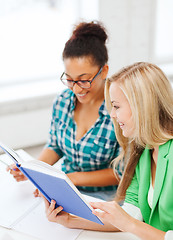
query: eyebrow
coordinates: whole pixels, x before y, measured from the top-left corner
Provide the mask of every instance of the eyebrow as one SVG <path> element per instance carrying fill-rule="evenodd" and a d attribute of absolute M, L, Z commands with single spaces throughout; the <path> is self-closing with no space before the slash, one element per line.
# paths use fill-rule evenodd
<path fill-rule="evenodd" d="M 116 101 L 111 101 L 112 105 L 114 103 L 120 103 Z"/>
<path fill-rule="evenodd" d="M 77 77 L 81 77 L 85 75 L 92 75 L 89 73 L 84 73 L 82 74 L 77 76 Z M 66 73 L 64 74 L 68 76 L 68 77 L 73 78 L 71 76 Z"/>

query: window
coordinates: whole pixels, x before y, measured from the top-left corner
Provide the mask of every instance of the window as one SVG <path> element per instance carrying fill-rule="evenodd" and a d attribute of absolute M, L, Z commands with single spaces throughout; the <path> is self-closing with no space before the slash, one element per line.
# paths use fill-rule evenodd
<path fill-rule="evenodd" d="M 1 41 L 0 48 L 0 103 L 7 101 L 11 101 L 14 99 L 21 99 L 25 98 L 29 95 L 31 97 L 53 92 L 56 93 L 62 83 L 58 81 L 61 74 L 64 70 L 63 63 L 61 58 L 64 45 L 68 38 L 75 23 L 82 19 L 87 21 L 91 19 L 98 19 L 98 0 L 14 0 L 0 0 L 0 37 Z"/>
<path fill-rule="evenodd" d="M 157 21 L 156 30 L 156 36 L 155 53 L 156 57 L 160 59 L 160 61 L 172 61 L 173 63 L 173 13 L 172 15 L 173 7 L 173 1 L 171 0 L 158 0 L 157 11 L 157 16 L 156 23 Z"/>
<path fill-rule="evenodd" d="M 171 0 L 157 0 L 156 21 L 155 39 L 154 48 L 154 58 L 157 63 L 158 63 L 168 76 L 173 77 L 173 26 L 173 16 L 172 12 L 173 8 L 173 1 Z"/>
<path fill-rule="evenodd" d="M 0 74 L 0 84 L 2 85 L 32 81 L 37 81 L 57 78 L 58 72 L 62 71 L 61 53 L 65 42 L 69 35 L 71 28 L 71 23 L 75 23 L 75 22 L 79 15 L 78 12 L 78 1 L 74 0 L 36 0 L 0 0 L 0 18 L 1 26 L 0 37 L 1 41 L 0 50 L 0 63 L 1 67 Z"/>

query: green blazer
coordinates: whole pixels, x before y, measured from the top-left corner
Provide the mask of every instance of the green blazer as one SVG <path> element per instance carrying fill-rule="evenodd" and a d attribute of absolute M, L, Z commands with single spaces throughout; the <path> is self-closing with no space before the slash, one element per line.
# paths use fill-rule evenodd
<path fill-rule="evenodd" d="M 150 151 L 146 148 L 143 152 L 137 165 L 134 176 L 130 185 L 127 190 L 126 195 L 125 202 L 132 204 L 140 208 L 144 221 L 152 226 L 156 228 L 164 231 L 173 230 L 173 140 L 169 140 L 168 142 L 163 145 L 159 146 L 159 151 L 156 172 L 154 192 L 153 200 L 152 209 L 148 206 L 148 193 L 150 184 L 151 170 L 151 162 Z"/>

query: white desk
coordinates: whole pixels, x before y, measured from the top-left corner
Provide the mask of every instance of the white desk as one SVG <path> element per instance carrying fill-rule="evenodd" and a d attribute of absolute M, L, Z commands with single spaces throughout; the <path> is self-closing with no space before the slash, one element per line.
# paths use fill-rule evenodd
<path fill-rule="evenodd" d="M 76 239 L 77 240 L 116 240 L 140 240 L 140 239 L 133 235 L 129 233 L 114 233 L 96 232 L 83 230 L 80 234 Z M 2 227 L 0 227 L 0 240 L 38 240 L 38 239 L 25 234 L 23 234 L 13 230 L 6 229 Z M 60 239 L 58 235 L 56 240 Z"/>
<path fill-rule="evenodd" d="M 92 239 L 97 240 L 140 240 L 140 239 L 133 235 L 129 233 L 121 233 L 123 232 L 116 233 L 112 233 L 98 232 L 88 231 L 84 230 L 78 237 L 76 240 L 94 240 Z"/>
<path fill-rule="evenodd" d="M 129 233 L 109 233 L 101 232 L 89 231 L 83 230 L 78 236 L 75 240 L 89 240 L 93 239 L 98 240 L 104 239 L 109 240 L 140 240 L 137 237 Z M 15 230 L 5 228 L 1 226 L 0 227 L 0 240 L 38 240 L 38 238 L 36 238 L 30 235 L 24 234 Z M 10 197 L 7 197 L 9 192 L 15 189 L 16 185 L 15 184 L 10 186 L 12 187 L 8 189 L 7 190 L 6 195 L 7 199 L 3 199 L 3 193 L 5 197 L 5 189 L 1 189 L 2 193 L 0 201 L 1 207 L 1 211 L 3 211 L 4 207 L 2 209 L 2 205 L 4 206 L 3 204 L 7 203 L 7 200 Z M 3 164 L 1 162 L 0 165 L 0 173 L 1 171 L 0 178 L 0 183 L 3 182 L 3 175 L 6 174 L 5 169 L 1 169 L 6 167 L 1 165 Z M 10 216 L 8 211 L 10 211 L 8 206 L 6 211 L 5 209 L 5 214 L 7 210 L 7 216 L 9 215 L 9 220 Z M 57 240 L 61 238 L 59 232 L 58 233 Z M 23 201 L 21 201 L 20 204 L 20 208 L 22 207 Z M 27 204 L 27 207 L 30 202 L 25 201 L 25 204 Z M 41 218 L 40 214 L 42 215 L 42 211 L 41 211 L 39 215 L 39 220 Z M 60 231 L 64 231 L 66 232 L 64 228 Z M 8 157 L 5 154 L 4 157 Z M 14 195 L 12 195 L 13 197 L 13 201 L 14 199 Z M 68 230 L 66 234 L 69 234 Z M 29 190 L 31 190 L 30 192 L 32 193 L 32 189 Z M 27 155 L 24 157 L 27 158 Z M 23 190 L 25 191 L 23 187 L 22 192 Z M 29 196 L 33 194 L 30 194 L 29 194 Z M 4 216 L 6 215 L 1 215 Z M 4 222 L 4 217 L 3 220 Z M 9 206 L 9 202 L 8 205 Z"/>

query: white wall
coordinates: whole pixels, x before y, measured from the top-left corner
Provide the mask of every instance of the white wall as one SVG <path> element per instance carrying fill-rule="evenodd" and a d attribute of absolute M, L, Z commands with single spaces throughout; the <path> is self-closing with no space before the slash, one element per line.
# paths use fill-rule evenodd
<path fill-rule="evenodd" d="M 8 114 L 0 117 L 0 132 L 1 138 L 0 140 L 4 143 L 5 143 L 14 148 L 21 148 L 40 144 L 45 143 L 46 140 L 48 135 L 48 130 L 50 122 L 50 108 L 42 108 L 44 109 L 39 109 L 21 112 L 19 112 L 15 114 Z"/>
<path fill-rule="evenodd" d="M 109 41 L 108 45 L 110 62 L 110 74 L 114 73 L 119 69 L 126 65 L 130 64 L 137 61 L 150 61 L 152 57 L 152 46 L 154 38 L 154 29 L 156 6 L 156 0 L 118 0 L 100 0 L 100 18 L 103 22 L 108 30 L 109 36 Z"/>
<path fill-rule="evenodd" d="M 136 61 L 150 61 L 152 57 L 152 50 L 154 28 L 153 27 L 155 16 L 156 4 L 156 0 L 99 0 L 99 18 L 105 25 L 108 30 L 109 38 L 108 48 L 110 61 L 109 60 L 110 69 L 109 74 L 112 74 L 120 68 Z M 46 99 L 34 97 L 31 102 L 30 98 L 27 103 L 18 103 L 11 102 L 8 106 L 4 105 L 6 109 L 10 106 L 12 111 L 2 111 L 2 104 L 0 107 L 1 110 L 0 115 L 0 140 L 12 147 L 16 148 L 30 146 L 45 143 L 48 135 L 48 131 L 50 123 L 51 107 L 55 94 L 53 94 L 45 98 Z M 17 107 L 21 104 L 28 107 Z M 14 105 L 15 112 L 13 109 Z"/>
<path fill-rule="evenodd" d="M 57 82 L 57 86 L 53 92 L 46 95 L 44 94 L 44 90 L 39 96 L 34 93 L 34 89 L 30 87 L 24 85 L 21 89 L 22 93 L 26 93 L 27 91 L 31 94 L 29 98 L 27 93 L 26 98 L 19 96 L 19 99 L 15 95 L 15 100 L 12 100 L 12 93 L 10 95 L 7 90 L 5 95 L 9 94 L 9 98 L 11 97 L 9 101 L 0 102 L 0 141 L 5 143 L 14 148 L 20 148 L 27 147 L 35 145 L 44 144 L 47 138 L 50 124 L 52 105 L 54 99 L 57 92 L 58 91 L 62 90 L 62 86 L 58 86 Z M 42 83 L 39 87 L 43 87 Z"/>

